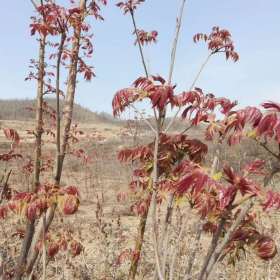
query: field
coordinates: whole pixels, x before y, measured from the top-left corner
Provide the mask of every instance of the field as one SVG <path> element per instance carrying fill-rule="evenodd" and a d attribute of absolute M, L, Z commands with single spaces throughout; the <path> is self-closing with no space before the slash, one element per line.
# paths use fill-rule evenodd
<path fill-rule="evenodd" d="M 149 141 L 151 137 L 145 128 L 137 129 L 125 122 L 121 123 L 102 122 L 98 121 L 91 123 L 81 123 L 78 128 L 84 132 L 79 139 L 76 149 L 84 148 L 91 157 L 89 164 L 83 164 L 81 160 L 72 155 L 67 158 L 61 182 L 62 186 L 77 186 L 80 193 L 80 209 L 72 216 L 68 217 L 57 212 L 55 220 L 51 227 L 51 234 L 56 235 L 67 232 L 83 244 L 83 251 L 81 255 L 73 258 L 68 252 L 61 252 L 48 261 L 47 272 L 48 279 L 126 279 L 130 261 L 125 252 L 132 248 L 136 237 L 139 218 L 130 208 L 135 198 L 129 197 L 118 200 L 118 195 L 127 192 L 131 177 L 132 164 L 121 164 L 117 159 L 117 152 L 125 146 L 131 146 Z M 181 279 L 193 252 L 193 247 L 198 248 L 197 259 L 194 265 L 194 271 L 198 274 L 202 259 L 201 255 L 206 254 L 210 239 L 210 235 L 205 235 L 198 241 L 200 245 L 196 246 L 198 221 L 194 211 L 178 202 L 171 232 L 170 244 L 174 251 L 177 245 L 176 240 L 180 237 L 180 249 L 177 254 L 176 265 L 176 279 Z M 279 257 L 267 262 L 257 260 L 251 252 L 245 252 L 239 258 L 244 261 L 237 262 L 235 266 L 227 266 L 226 261 L 221 263 L 216 274 L 216 279 L 256 279 L 263 280 L 280 278 L 279 267 Z M 1 252 L 8 264 L 12 266 L 15 261 L 15 257 L 19 254 L 18 249 L 21 241 L 19 233 L 24 230 L 25 221 L 24 217 L 11 216 L 5 223 L 1 223 Z M 141 260 L 138 274 L 136 279 L 153 279 L 153 255 L 151 235 L 151 222 L 149 216 L 144 248 L 141 254 Z M 25 130 L 32 130 L 34 121 L 2 120 L 0 126 L 13 128 L 17 130 L 22 139 L 19 150 L 32 155 L 33 137 Z M 10 184 L 13 188 L 22 191 L 28 191 L 32 183 L 32 177 L 17 172 L 25 162 L 17 162 L 13 168 Z M 279 217 L 275 214 L 259 220 L 258 226 L 263 233 L 272 233 L 278 244 L 280 239 L 279 228 Z M 222 151 L 220 160 L 227 160 L 236 161 L 236 156 L 241 158 L 245 148 L 241 147 L 229 155 Z M 45 154 L 51 157 L 55 152 L 51 137 L 45 137 L 44 144 Z M 262 150 L 251 146 L 251 155 L 247 144 L 246 154 L 242 160 L 246 161 L 255 154 L 265 156 Z M 2 132 L 0 138 L 1 153 L 10 145 Z M 53 173 L 51 169 L 43 173 L 44 180 L 48 181 Z M 159 220 L 163 219 L 166 203 L 162 203 L 160 212 Z M 43 269 L 39 260 L 33 274 Z M 199 127 L 193 133 L 202 138 Z M 211 165 L 211 153 L 208 159 L 208 165 Z M 217 147 L 211 147 L 213 154 Z M 171 251 L 168 257 L 173 257 Z M 256 213 L 263 214 L 256 209 Z M 274 183 L 278 181 L 276 176 Z"/>

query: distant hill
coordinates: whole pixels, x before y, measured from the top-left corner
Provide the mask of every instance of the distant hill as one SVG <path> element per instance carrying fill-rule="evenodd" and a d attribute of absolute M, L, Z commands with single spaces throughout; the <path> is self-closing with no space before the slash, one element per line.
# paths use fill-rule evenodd
<path fill-rule="evenodd" d="M 35 99 L 0 99 L 0 120 L 15 121 L 27 121 L 35 119 L 35 113 L 27 108 L 34 108 L 35 103 Z M 74 104 L 74 109 L 73 118 L 74 122 L 84 123 L 103 124 L 106 126 L 106 124 L 123 125 L 129 125 L 125 120 L 116 118 L 109 114 L 104 112 L 98 113 L 84 107 L 78 104 Z M 171 131 L 176 132 L 182 132 L 187 126 L 188 128 L 188 123 L 177 118 L 172 127 Z M 133 122 L 139 128 L 145 130 L 149 130 L 145 122 L 141 121 L 130 120 L 130 126 Z M 48 98 L 46 100 L 51 107 L 55 108 L 56 104 L 55 99 Z M 191 130 L 196 134 L 200 134 L 201 132 L 200 126 Z M 170 123 L 170 118 L 166 118 L 166 124 Z M 154 120 L 150 118 L 150 122 L 155 126 Z M 63 105 L 63 102 L 60 103 Z"/>
<path fill-rule="evenodd" d="M 9 99 L 5 100 L 0 98 L 0 120 L 29 120 L 34 119 L 35 113 L 26 108 L 33 108 L 36 100 L 28 99 Z M 97 113 L 85 108 L 78 104 L 74 104 L 74 110 L 73 119 L 78 122 L 112 122 L 116 123 L 119 121 L 115 119 L 110 114 L 106 113 Z M 50 106 L 55 107 L 55 99 L 46 99 Z"/>

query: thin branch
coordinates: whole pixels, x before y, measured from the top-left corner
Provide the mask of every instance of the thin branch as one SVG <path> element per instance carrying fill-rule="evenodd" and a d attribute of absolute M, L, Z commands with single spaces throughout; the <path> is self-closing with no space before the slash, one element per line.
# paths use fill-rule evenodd
<path fill-rule="evenodd" d="M 140 54 L 142 62 L 147 79 L 149 75 L 148 73 L 147 66 L 145 60 L 143 51 L 140 40 L 137 27 L 134 15 L 134 11 L 132 10 L 130 10 L 131 17 L 133 22 L 134 30 L 135 34 L 137 38 L 137 42 L 139 49 Z"/>
<path fill-rule="evenodd" d="M 255 140 L 256 142 L 268 152 L 274 157 L 278 160 L 280 159 L 279 155 L 274 152 L 267 147 L 266 143 L 263 143 L 259 141 L 258 142 L 256 138 Z"/>
<path fill-rule="evenodd" d="M 190 126 L 184 129 L 180 134 L 184 134 L 185 133 L 193 127 L 193 125 L 190 125 Z"/>
<path fill-rule="evenodd" d="M 149 76 L 149 74 L 147 66 L 145 59 L 143 50 L 140 39 L 138 32 L 138 31 L 134 14 L 134 11 L 132 10 L 130 10 L 130 12 L 134 28 L 134 31 L 137 39 L 137 43 L 139 50 L 142 63 L 146 77 L 147 79 Z M 153 108 L 153 111 L 155 119 L 158 120 L 158 117 L 155 108 Z"/>
<path fill-rule="evenodd" d="M 145 122 L 154 133 L 157 134 L 157 131 L 156 130 L 151 123 L 152 122 L 149 122 L 141 112 L 132 104 L 129 105 L 134 109 L 132 110 L 136 110 L 134 111 L 139 114 L 144 122 Z"/>
<path fill-rule="evenodd" d="M 200 77 L 201 74 L 209 61 L 213 53 L 210 53 L 207 57 L 203 64 L 201 66 L 193 82 L 190 87 L 189 91 L 191 91 L 194 87 L 196 83 Z"/>
<path fill-rule="evenodd" d="M 38 6 L 34 0 L 30 0 L 35 9 L 38 11 Z"/>
<path fill-rule="evenodd" d="M 173 252 L 171 254 L 171 260 L 170 269 L 169 280 L 173 280 L 174 276 L 174 271 L 176 258 L 177 256 L 178 248 L 182 238 L 185 231 L 185 227 L 188 220 L 189 219 L 185 219 L 182 225 L 181 226 L 179 234 L 177 238 L 176 243 L 174 247 Z"/>
<path fill-rule="evenodd" d="M 182 5 L 181 5 L 179 17 L 177 18 L 176 31 L 171 54 L 171 59 L 169 73 L 168 82 L 169 86 L 171 83 L 174 70 L 175 61 L 176 57 L 176 54 L 179 37 L 181 27 L 182 23 L 183 14 L 186 1 L 187 0 L 182 0 Z"/>
<path fill-rule="evenodd" d="M 8 187 L 8 183 L 10 176 L 12 172 L 12 168 L 8 173 L 6 177 L 6 179 L 2 187 L 2 189 L 0 195 L 0 204 L 1 204 L 7 191 Z"/>
<path fill-rule="evenodd" d="M 189 91 L 193 90 L 194 87 L 200 76 L 205 68 L 211 57 L 213 53 L 210 53 L 207 57 L 204 62 L 201 66 L 196 76 L 189 89 Z M 164 132 L 166 133 L 171 127 L 174 123 L 176 119 L 181 111 L 182 107 L 179 107 L 173 118 L 171 120 L 167 126 Z"/>
<path fill-rule="evenodd" d="M 199 222 L 198 221 L 197 229 L 194 242 L 195 242 L 193 249 L 189 257 L 188 265 L 186 271 L 185 275 L 184 280 L 191 280 L 192 278 L 191 271 L 192 273 L 192 268 L 195 262 L 196 256 L 199 250 L 199 246 L 202 233 L 203 229 L 203 221 Z"/>

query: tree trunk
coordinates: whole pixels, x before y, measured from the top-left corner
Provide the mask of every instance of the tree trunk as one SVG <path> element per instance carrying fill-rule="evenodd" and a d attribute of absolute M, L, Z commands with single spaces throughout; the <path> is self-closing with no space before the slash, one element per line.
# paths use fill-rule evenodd
<path fill-rule="evenodd" d="M 38 78 L 37 93 L 36 116 L 36 132 L 35 130 L 36 136 L 35 148 L 34 171 L 34 179 L 32 191 L 36 192 L 40 182 L 41 158 L 42 151 L 41 148 L 42 143 L 43 123 L 43 99 L 44 85 L 45 63 L 45 54 L 46 36 L 44 36 L 40 39 L 39 58 L 39 67 Z M 32 239 L 34 232 L 34 226 L 35 220 L 27 222 L 24 240 L 23 241 L 20 255 L 18 260 L 16 272 L 16 278 L 17 280 L 21 279 L 22 275 L 23 274 L 27 256 L 31 245 Z"/>
<path fill-rule="evenodd" d="M 54 182 L 59 186 L 62 173 L 64 159 L 67 151 L 70 129 L 71 129 L 73 110 L 76 87 L 77 70 L 79 55 L 80 44 L 81 30 L 81 24 L 77 24 L 74 31 L 74 40 L 72 45 L 71 58 L 71 62 L 68 74 L 68 79 L 66 93 L 66 99 L 65 101 L 63 118 L 64 128 L 63 140 L 59 157 L 59 164 L 56 171 Z M 37 228 L 31 246 L 30 253 L 27 259 L 27 272 L 30 273 L 38 255 L 38 252 L 35 247 L 42 233 L 43 229 L 43 222 L 41 218 Z M 48 209 L 46 216 L 46 231 L 47 231 L 54 217 L 56 205 L 54 205 Z M 85 10 L 86 0 L 80 0 L 80 9 L 83 11 Z M 82 12 L 79 22 L 82 23 L 84 19 L 84 16 Z"/>
<path fill-rule="evenodd" d="M 137 269 L 141 252 L 143 243 L 144 241 L 144 235 L 147 221 L 148 211 L 146 211 L 146 212 L 140 219 L 140 220 L 138 228 L 137 238 L 135 244 L 134 252 L 137 254 L 137 258 L 132 258 L 131 262 L 130 267 L 129 273 L 128 280 L 134 280 L 137 272 Z M 148 204 L 148 208 L 149 210 L 149 206 Z"/>

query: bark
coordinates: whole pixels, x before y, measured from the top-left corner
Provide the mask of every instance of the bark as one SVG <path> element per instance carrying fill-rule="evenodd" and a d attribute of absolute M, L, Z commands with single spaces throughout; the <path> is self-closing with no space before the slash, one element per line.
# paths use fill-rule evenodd
<path fill-rule="evenodd" d="M 198 224 L 195 238 L 195 242 L 194 247 L 191 253 L 190 254 L 188 264 L 185 275 L 184 280 L 191 280 L 192 278 L 192 269 L 195 262 L 197 253 L 198 253 L 199 249 L 200 240 L 203 228 L 202 229 L 203 224 L 200 222 L 198 222 Z"/>
<path fill-rule="evenodd" d="M 162 257 L 162 266 L 163 274 L 165 274 L 165 270 L 167 258 L 167 253 L 168 255 L 167 249 L 169 241 L 169 226 L 171 223 L 173 211 L 173 205 L 174 195 L 170 194 L 168 198 L 168 204 L 166 214 L 166 216 L 164 220 L 162 236 L 159 242 L 160 250 L 160 254 Z M 177 50 L 177 47 L 179 39 L 180 31 L 181 29 L 183 16 L 186 2 L 186 0 L 182 0 L 181 5 L 179 12 L 179 17 L 177 18 L 176 25 L 176 30 L 171 52 L 171 58 L 169 70 L 168 81 L 168 85 L 171 85 L 174 69 Z M 165 109 L 162 115 L 162 121 L 161 125 L 163 126 L 164 124 L 165 116 L 166 114 Z"/>
<path fill-rule="evenodd" d="M 134 252 L 137 254 L 137 258 L 133 258 L 131 261 L 129 273 L 128 278 L 128 280 L 134 280 L 136 276 L 139 260 L 143 244 L 144 240 L 144 235 L 147 221 L 148 211 L 140 218 L 140 220 L 138 228 L 137 238 L 135 244 Z"/>
<path fill-rule="evenodd" d="M 136 252 L 138 256 L 137 258 L 132 258 L 129 271 L 128 279 L 130 280 L 134 280 L 136 276 L 138 266 L 141 253 L 144 240 L 144 237 L 146 226 L 148 214 L 149 213 L 150 203 L 146 212 L 140 219 L 137 232 L 137 235 L 134 248 L 134 252 Z M 141 59 L 145 74 L 148 79 L 149 76 L 147 66 L 145 60 L 143 49 L 138 35 L 136 22 L 133 9 L 132 11 L 131 9 L 130 13 L 132 20 L 133 25 L 135 34 L 137 39 L 137 42 Z M 143 119 L 147 124 L 153 132 L 157 133 L 152 124 L 143 116 Z M 141 112 L 139 112 L 132 104 L 132 108 L 142 116 Z"/>
<path fill-rule="evenodd" d="M 160 125 L 162 120 L 158 118 L 157 130 L 157 134 L 155 139 L 154 150 L 153 171 L 152 176 L 153 188 L 151 201 L 151 205 L 150 209 L 152 218 L 152 224 L 153 230 L 152 235 L 154 251 L 155 256 L 156 268 L 157 273 L 160 280 L 164 280 L 164 275 L 162 271 L 159 251 L 158 244 L 158 235 L 157 214 L 157 193 L 158 171 L 158 165 L 159 143 L 159 139 L 161 131 L 161 129 Z"/>
<path fill-rule="evenodd" d="M 213 255 L 217 247 L 218 243 L 220 237 L 225 224 L 226 220 L 225 218 L 222 218 L 214 235 L 213 234 L 212 240 L 203 264 L 202 267 L 198 280 L 202 280 L 206 272 L 206 270 Z"/>
<path fill-rule="evenodd" d="M 40 180 L 41 158 L 42 152 L 41 147 L 42 143 L 43 123 L 43 98 L 44 86 L 45 58 L 45 54 L 46 36 L 44 36 L 40 39 L 39 56 L 39 67 L 38 76 L 37 93 L 36 116 L 36 127 L 35 134 L 36 138 L 35 143 L 35 148 L 34 171 L 34 179 L 32 191 L 35 192 L 40 184 Z M 34 225 L 35 221 L 28 221 L 26 228 L 25 236 L 22 244 L 21 251 L 18 261 L 16 271 L 16 275 L 15 279 L 20 280 L 23 274 L 27 256 L 29 251 L 33 236 L 34 232 Z"/>
<path fill-rule="evenodd" d="M 204 280 L 211 279 L 212 275 L 215 270 L 215 267 L 221 255 L 227 244 L 231 238 L 233 233 L 234 233 L 245 217 L 253 205 L 254 204 L 253 200 L 251 200 L 246 202 L 246 203 L 239 214 L 237 218 L 228 230 L 224 238 L 220 244 L 215 250 L 210 260 L 207 268 L 202 278 L 199 278 Z"/>
<path fill-rule="evenodd" d="M 61 125 L 60 104 L 60 69 L 61 59 L 66 38 L 66 36 L 65 32 L 62 32 L 59 49 L 58 52 L 58 56 L 56 66 L 56 169 L 54 178 L 56 186 L 57 185 L 59 185 L 62 171 L 62 165 L 61 160 L 62 162 L 61 145 Z"/>
<path fill-rule="evenodd" d="M 70 69 L 69 67 L 65 104 L 63 118 L 64 128 L 61 148 L 59 156 L 59 159 L 54 180 L 57 185 L 59 185 L 62 173 L 63 167 L 63 163 L 67 152 L 69 136 L 72 122 L 73 108 L 76 88 L 77 70 L 79 55 L 80 43 L 81 29 L 81 25 L 82 24 L 77 24 L 74 31 L 74 40 L 72 45 L 71 58 Z M 30 273 L 35 262 L 38 256 L 38 252 L 35 247 L 42 233 L 44 227 L 42 219 L 41 219 L 37 227 L 31 246 L 30 253 L 27 260 L 27 272 Z M 54 205 L 50 208 L 49 208 L 46 214 L 46 224 L 45 226 L 47 231 L 54 217 L 56 205 Z M 85 0 L 80 0 L 80 9 L 84 12 L 86 3 Z M 82 23 L 84 19 L 84 15 L 81 14 L 80 23 Z"/>
<path fill-rule="evenodd" d="M 6 179 L 5 180 L 5 181 L 3 185 L 1 186 L 0 184 L 0 186 L 2 189 L 0 193 L 0 206 L 8 190 L 8 183 L 10 176 L 12 172 L 12 170 L 10 170 L 7 175 L 5 179 L 4 176 L 6 175 L 3 175 L 3 177 L 1 181 L 2 184 L 2 180 Z"/>
<path fill-rule="evenodd" d="M 185 232 L 185 230 L 186 224 L 188 220 L 186 218 L 185 221 L 182 223 L 181 228 L 179 232 L 179 234 L 177 238 L 176 243 L 174 246 L 173 252 L 171 254 L 171 260 L 170 267 L 169 280 L 173 280 L 174 278 L 175 268 L 175 264 L 178 251 L 180 243 Z"/>

